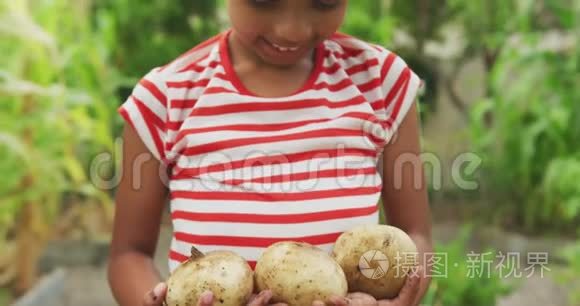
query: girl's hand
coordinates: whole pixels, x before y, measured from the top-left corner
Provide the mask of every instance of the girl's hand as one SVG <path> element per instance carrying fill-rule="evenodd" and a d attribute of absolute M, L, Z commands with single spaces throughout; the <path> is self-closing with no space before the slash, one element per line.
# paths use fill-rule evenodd
<path fill-rule="evenodd" d="M 318 300 L 313 302 L 312 306 L 324 306 L 328 305 L 333 306 L 344 306 L 353 305 L 350 298 L 349 297 L 335 296 L 331 296 L 328 301 L 327 303 Z M 368 304 L 368 305 L 372 305 L 374 304 Z M 366 306 L 367 304 L 366 304 L 363 304 Z"/>
<path fill-rule="evenodd" d="M 423 275 L 421 266 L 414 272 L 410 273 L 404 285 L 399 294 L 396 298 L 389 300 L 381 300 L 377 301 L 377 306 L 415 306 L 415 303 L 418 303 L 417 299 L 419 294 L 421 276 Z"/>
<path fill-rule="evenodd" d="M 159 283 L 153 289 L 146 293 L 144 297 L 143 306 L 163 306 L 164 301 L 166 296 L 167 289 L 167 285 L 164 283 Z M 210 291 L 206 291 L 201 295 L 197 306 L 213 306 L 213 293 Z"/>
<path fill-rule="evenodd" d="M 283 303 L 270 304 L 269 302 L 272 297 L 272 292 L 269 290 L 264 290 L 266 291 L 262 291 L 258 294 L 253 294 L 248 305 L 249 306 L 269 306 L 267 305 L 274 306 L 287 306 L 287 304 Z"/>
<path fill-rule="evenodd" d="M 143 306 L 162 306 L 165 299 L 166 294 L 167 290 L 167 285 L 164 283 L 159 283 L 151 290 L 146 293 L 143 299 Z"/>
<path fill-rule="evenodd" d="M 396 298 L 388 300 L 377 300 L 372 296 L 368 294 L 360 292 L 355 292 L 347 294 L 347 299 L 339 296 L 334 296 L 330 298 L 331 305 L 338 306 L 411 306 L 415 306 L 414 304 L 418 297 L 420 286 L 419 287 L 421 276 L 421 267 L 419 270 L 410 274 L 399 294 Z M 317 301 L 312 306 L 325 306 L 324 302 Z"/>

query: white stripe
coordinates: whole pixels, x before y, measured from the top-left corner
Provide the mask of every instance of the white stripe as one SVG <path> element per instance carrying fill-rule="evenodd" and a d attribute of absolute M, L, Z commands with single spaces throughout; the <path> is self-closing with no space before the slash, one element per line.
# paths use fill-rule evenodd
<path fill-rule="evenodd" d="M 267 103 L 290 102 L 315 99 L 326 99 L 330 102 L 342 102 L 356 97 L 361 94 L 356 86 L 352 85 L 339 91 L 333 92 L 326 88 L 318 90 L 311 89 L 290 97 L 267 98 L 243 95 L 236 93 L 219 93 L 207 94 L 200 98 L 201 93 L 197 90 L 184 88 L 170 88 L 171 95 L 175 97 L 180 97 L 180 99 L 199 99 L 197 107 L 208 106 L 234 105 L 238 104 L 255 103 Z M 219 78 L 213 78 L 209 86 L 214 87 L 224 87 L 228 89 L 235 90 L 231 82 L 223 80 Z"/>
<path fill-rule="evenodd" d="M 236 160 L 244 160 L 256 154 L 267 155 L 279 155 L 318 150 L 328 150 L 332 149 L 339 150 L 343 148 L 356 148 L 369 150 L 376 149 L 374 145 L 368 138 L 357 136 L 331 137 L 326 136 L 322 137 L 310 138 L 305 139 L 272 141 L 265 143 L 249 144 L 221 149 L 217 151 L 195 153 L 190 156 L 179 156 L 185 159 L 184 163 L 186 167 L 199 167 L 200 164 L 207 164 L 207 160 L 216 160 L 220 162 L 224 162 Z"/>
<path fill-rule="evenodd" d="M 208 87 L 208 88 L 213 87 L 222 87 L 229 90 L 233 91 L 237 91 L 236 87 L 234 86 L 230 80 L 225 80 L 221 78 L 215 77 L 211 80 L 211 81 Z M 231 96 L 231 93 L 227 93 L 230 94 Z"/>
<path fill-rule="evenodd" d="M 404 91 L 405 87 L 403 86 L 399 91 L 395 100 L 399 99 L 402 94 L 405 94 L 398 113 L 396 118 L 395 118 L 390 130 L 386 131 L 384 138 L 387 142 L 390 140 L 397 131 L 400 125 L 411 107 L 415 102 L 416 97 L 421 84 L 421 80 L 419 78 L 415 73 L 411 72 L 411 76 L 409 82 L 406 92 Z M 386 112 L 386 116 L 391 116 L 392 113 L 396 104 L 397 103 L 391 103 Z"/>
<path fill-rule="evenodd" d="M 327 118 L 335 118 L 349 112 L 365 112 L 369 113 L 372 109 L 369 104 L 364 103 L 337 108 L 330 108 L 323 106 L 290 110 L 261 111 L 238 113 L 230 113 L 213 116 L 202 116 L 190 117 L 185 120 L 181 128 L 183 129 L 200 128 L 233 124 L 278 124 L 282 122 L 287 122 L 290 118 L 294 121 L 317 120 Z"/>
<path fill-rule="evenodd" d="M 306 180 L 292 181 L 288 178 L 282 182 L 246 182 L 236 186 L 224 184 L 220 182 L 225 179 L 225 175 L 215 174 L 208 174 L 204 175 L 200 178 L 185 180 L 175 180 L 170 183 L 170 189 L 174 191 L 225 192 L 255 192 L 263 194 L 276 193 L 282 193 L 293 194 L 306 192 L 332 190 L 341 189 L 364 188 L 380 186 L 381 182 L 381 177 L 377 174 L 362 174 L 346 176 L 332 177 L 316 177 L 316 173 L 312 173 L 312 177 Z M 250 175 L 247 179 L 253 179 Z"/>
<path fill-rule="evenodd" d="M 168 67 L 174 73 L 181 70 L 191 64 L 201 59 L 211 53 L 219 51 L 219 40 L 211 44 L 200 49 L 190 53 L 181 58 L 179 58 Z"/>
<path fill-rule="evenodd" d="M 138 84 L 134 89 L 132 95 L 139 100 L 160 119 L 164 122 L 166 119 L 166 108 L 163 101 L 159 101 L 149 90 L 140 84 Z M 161 87 L 156 83 L 153 80 L 147 79 L 151 82 L 161 91 L 163 91 L 163 87 Z"/>
<path fill-rule="evenodd" d="M 323 235 L 331 233 L 342 232 L 351 228 L 353 224 L 370 223 L 377 219 L 378 211 L 368 216 L 354 217 L 313 222 L 290 224 L 270 224 L 248 223 L 222 222 L 201 222 L 179 219 L 173 220 L 174 230 L 178 232 L 185 232 L 197 235 L 213 235 L 233 237 L 279 238 L 284 238 Z"/>
<path fill-rule="evenodd" d="M 377 65 L 372 67 L 367 70 L 358 72 L 349 76 L 344 69 L 340 69 L 333 73 L 334 74 L 329 74 L 325 72 L 321 73 L 319 78 L 317 84 L 324 82 L 333 85 L 342 82 L 345 78 L 349 78 L 355 85 L 361 85 L 373 80 L 376 76 L 380 75 L 380 71 L 381 67 Z"/>
<path fill-rule="evenodd" d="M 224 80 L 220 78 L 215 77 L 214 78 L 212 74 L 209 84 L 206 86 L 198 86 L 190 88 L 189 87 L 181 88 L 168 88 L 168 95 L 175 99 L 188 99 L 192 100 L 199 99 L 206 90 L 211 87 L 223 87 L 229 90 L 236 91 L 236 89 L 230 81 Z M 243 97 L 236 94 L 228 93 L 224 93 L 224 95 L 228 96 Z M 204 98 L 208 96 L 215 96 L 213 95 L 203 95 Z M 197 82 L 201 80 L 191 80 Z M 220 103 L 215 105 L 221 105 Z M 213 101 L 214 103 L 217 101 Z"/>
<path fill-rule="evenodd" d="M 174 82 L 197 81 L 209 78 L 210 77 L 217 73 L 224 73 L 224 68 L 220 63 L 214 68 L 210 67 L 205 64 L 199 63 L 199 66 L 204 67 L 204 70 L 201 72 L 197 72 L 193 70 L 190 70 L 179 73 L 176 73 L 171 76 L 170 82 Z M 216 59 L 209 58 L 203 61 L 204 62 L 211 60 L 218 60 Z"/>
<path fill-rule="evenodd" d="M 301 173 L 309 171 L 320 170 L 339 169 L 343 168 L 350 169 L 355 169 L 372 167 L 376 167 L 377 161 L 376 157 L 358 156 L 345 156 L 331 157 L 325 154 L 318 155 L 306 160 L 294 162 L 289 162 L 283 155 L 270 164 L 265 164 L 258 162 L 250 163 L 250 158 L 242 168 L 231 169 L 231 163 L 227 161 L 223 164 L 223 170 L 202 174 L 202 175 L 220 175 L 232 179 L 245 179 L 252 176 L 262 176 L 285 175 L 293 173 Z M 214 160 L 204 159 L 201 167 L 205 167 L 224 161 L 222 160 Z M 252 157 L 258 159 L 261 157 L 265 158 L 269 156 L 261 154 Z M 184 162 L 182 165 L 187 166 Z"/>
<path fill-rule="evenodd" d="M 393 87 L 401 75 L 404 69 L 407 67 L 403 60 L 399 57 L 397 57 L 394 61 L 383 82 L 382 86 L 380 86 L 384 89 L 382 90 L 386 99 L 386 97 Z"/>
<path fill-rule="evenodd" d="M 373 194 L 358 195 L 354 196 L 329 198 L 298 201 L 279 201 L 275 203 L 245 201 L 241 200 L 200 200 L 176 198 L 172 202 L 171 211 L 179 210 L 184 211 L 204 213 L 233 213 L 262 214 L 269 215 L 292 214 L 311 213 L 335 210 L 364 208 L 379 202 L 380 192 Z"/>
<path fill-rule="evenodd" d="M 137 132 L 144 144 L 151 152 L 155 158 L 160 159 L 160 155 L 150 132 L 139 110 L 133 100 L 131 100 L 124 104 L 123 106 L 128 114 Z"/>
<path fill-rule="evenodd" d="M 181 146 L 189 144 L 189 146 L 213 143 L 224 140 L 229 140 L 249 138 L 256 138 L 278 136 L 314 131 L 333 128 L 338 129 L 347 129 L 360 131 L 361 136 L 366 137 L 364 134 L 367 125 L 371 125 L 372 121 L 349 117 L 339 117 L 330 121 L 329 121 L 304 125 L 289 129 L 282 130 L 260 131 L 221 130 L 211 131 L 201 133 L 186 134 L 176 145 Z M 373 116 L 369 113 L 369 117 Z"/>

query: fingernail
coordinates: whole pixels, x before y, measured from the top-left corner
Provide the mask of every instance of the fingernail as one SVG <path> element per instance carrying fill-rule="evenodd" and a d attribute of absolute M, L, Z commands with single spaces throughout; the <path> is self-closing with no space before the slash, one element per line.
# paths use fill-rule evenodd
<path fill-rule="evenodd" d="M 202 302 L 206 304 L 212 303 L 213 299 L 213 293 L 208 291 L 207 291 L 203 293 Z"/>
<path fill-rule="evenodd" d="M 264 298 L 268 300 L 271 298 L 273 293 L 272 292 L 268 290 L 269 291 L 265 291 L 263 295 Z"/>
<path fill-rule="evenodd" d="M 164 283 L 160 283 L 156 285 L 153 290 L 154 296 L 157 298 L 163 295 L 165 288 L 166 285 Z"/>

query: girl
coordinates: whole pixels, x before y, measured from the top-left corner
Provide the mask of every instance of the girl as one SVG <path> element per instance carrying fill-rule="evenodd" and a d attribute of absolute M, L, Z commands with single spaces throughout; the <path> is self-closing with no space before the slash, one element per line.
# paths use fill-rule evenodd
<path fill-rule="evenodd" d="M 252 269 L 262 250 L 277 241 L 291 240 L 308 242 L 330 252 L 338 235 L 359 224 L 379 222 L 378 200 L 381 195 L 389 223 L 406 231 L 413 238 L 422 256 L 431 252 L 430 215 L 419 159 L 419 128 L 415 99 L 421 82 L 400 57 L 386 49 L 337 32 L 342 23 L 348 5 L 347 0 L 229 0 L 227 6 L 232 28 L 197 46 L 167 65 L 155 68 L 145 75 L 119 111 L 128 124 L 124 131 L 123 176 L 115 198 L 117 204 L 109 267 L 109 281 L 114 295 L 120 305 L 162 305 L 166 288 L 155 268 L 152 259 L 156 246 L 165 199 L 169 196 L 174 233 L 169 256 L 170 271 L 186 258 L 192 245 L 204 252 L 219 249 L 231 250 L 246 258 Z M 378 301 L 363 293 L 351 292 L 347 299 L 334 297 L 327 301 L 317 301 L 315 305 L 417 305 L 428 288 L 428 273 L 413 273 L 397 299 Z M 268 305 L 272 292 L 264 291 L 252 297 L 250 305 Z M 199 305 L 213 305 L 213 294 L 205 292 Z M 402 162 L 416 166 L 396 171 Z M 419 181 L 422 188 L 413 188 Z"/>

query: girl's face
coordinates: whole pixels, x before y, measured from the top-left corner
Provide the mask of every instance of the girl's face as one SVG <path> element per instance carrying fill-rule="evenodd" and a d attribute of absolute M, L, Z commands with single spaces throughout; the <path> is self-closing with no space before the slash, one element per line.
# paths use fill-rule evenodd
<path fill-rule="evenodd" d="M 347 0 L 228 0 L 228 10 L 234 37 L 245 49 L 266 63 L 275 66 L 291 66 L 310 55 L 312 50 L 322 41 L 326 39 L 336 32 L 343 22 L 347 4 Z"/>

